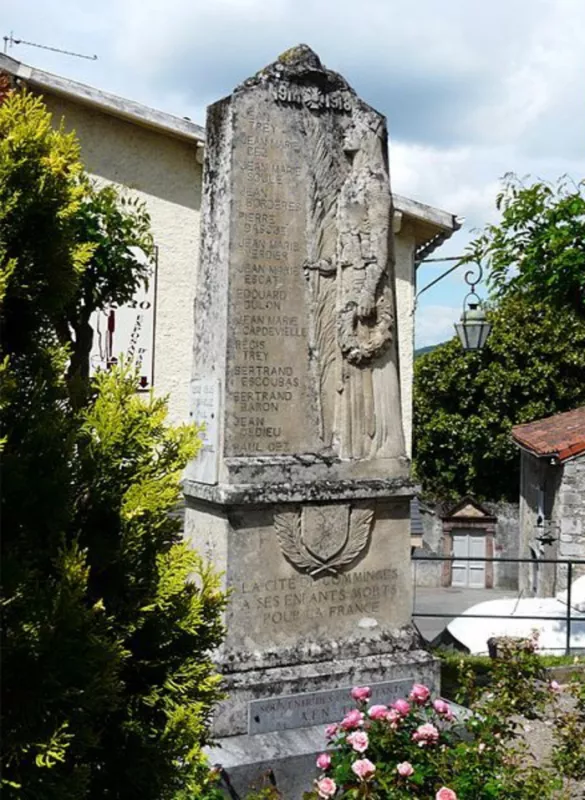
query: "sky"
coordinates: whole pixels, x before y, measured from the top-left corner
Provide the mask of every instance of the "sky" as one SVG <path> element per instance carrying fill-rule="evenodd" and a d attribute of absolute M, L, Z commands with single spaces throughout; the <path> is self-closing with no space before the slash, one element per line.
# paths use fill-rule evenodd
<path fill-rule="evenodd" d="M 327 66 L 341 73 L 364 99 L 388 117 L 390 137 L 390 166 L 393 191 L 464 217 L 463 228 L 432 257 L 458 256 L 479 228 L 498 219 L 494 203 L 502 175 L 508 172 L 550 181 L 566 173 L 576 179 L 585 178 L 585 0 L 293 0 L 26 0 L 2 0 L 0 7 L 0 34 L 98 57 L 96 61 L 70 57 L 23 45 L 14 45 L 7 53 L 22 62 L 74 79 L 204 124 L 205 108 L 295 43 L 308 43 Z M 421 296 L 416 312 L 416 347 L 426 346 L 450 338 L 467 290 L 461 268 Z M 418 267 L 419 290 L 447 269 L 450 263 L 430 263 Z"/>

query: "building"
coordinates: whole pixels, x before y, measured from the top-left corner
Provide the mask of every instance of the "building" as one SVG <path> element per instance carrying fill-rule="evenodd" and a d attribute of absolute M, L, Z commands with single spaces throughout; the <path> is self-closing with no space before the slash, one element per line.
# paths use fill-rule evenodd
<path fill-rule="evenodd" d="M 512 431 L 513 440 L 521 450 L 520 527 L 519 556 L 532 558 L 532 563 L 520 565 L 520 587 L 528 594 L 540 596 L 552 596 L 560 589 L 565 589 L 567 566 L 541 563 L 542 559 L 585 559 L 585 406 L 574 410 L 514 427 Z M 585 566 L 574 566 L 572 575 L 573 579 L 585 573 Z"/>
<path fill-rule="evenodd" d="M 518 557 L 518 507 L 509 503 L 479 502 L 471 496 L 466 496 L 454 503 L 437 505 L 419 502 L 414 517 L 418 528 L 422 529 L 422 542 L 414 544 L 413 561 L 413 578 L 416 586 L 437 587 L 453 587 L 486 589 L 495 588 L 516 591 L 518 584 L 517 563 L 505 561 Z M 417 513 L 421 522 L 416 521 Z M 411 532 L 413 518 L 411 514 Z M 441 557 L 448 559 L 442 562 Z"/>
<path fill-rule="evenodd" d="M 32 67 L 0 53 L 0 70 L 42 97 L 57 124 L 64 118 L 67 129 L 74 129 L 79 137 L 85 167 L 97 182 L 110 183 L 130 191 L 146 202 L 150 214 L 157 253 L 155 275 L 148 298 L 139 298 L 143 311 L 144 358 L 148 365 L 145 387 L 152 385 L 157 393 L 169 396 L 170 420 L 176 423 L 188 421 L 188 393 L 191 370 L 194 296 L 198 263 L 199 231 L 205 137 L 204 128 L 186 119 L 173 116 L 77 82 Z M 459 229 L 461 223 L 454 215 L 395 194 L 393 228 L 395 233 L 397 326 L 401 377 L 401 398 L 407 453 L 411 452 L 414 308 L 417 265 Z"/>

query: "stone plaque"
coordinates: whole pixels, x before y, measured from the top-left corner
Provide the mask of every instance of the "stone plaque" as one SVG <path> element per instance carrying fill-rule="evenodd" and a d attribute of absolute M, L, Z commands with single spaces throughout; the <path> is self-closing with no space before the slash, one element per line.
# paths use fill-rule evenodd
<path fill-rule="evenodd" d="M 348 710 L 357 707 L 350 695 L 351 687 L 268 698 L 249 702 L 249 734 L 255 734 L 339 722 Z M 415 679 L 408 678 L 400 680 L 377 683 L 370 686 L 372 691 L 371 704 L 388 704 L 409 694 Z"/>
<path fill-rule="evenodd" d="M 185 475 L 188 479 L 210 484 L 217 484 L 218 477 L 219 447 L 220 386 L 217 379 L 202 379 L 196 378 L 191 381 L 191 390 L 189 410 L 190 421 L 197 424 L 205 424 L 205 431 L 200 434 L 203 444 L 197 458 L 188 465 Z"/>
<path fill-rule="evenodd" d="M 224 647 L 238 655 L 280 647 L 296 650 L 314 641 L 321 645 L 328 641 L 345 642 L 381 636 L 408 623 L 412 610 L 409 559 L 410 546 L 408 520 L 398 520 L 398 514 L 407 514 L 409 505 L 407 501 L 398 505 L 361 503 L 337 504 L 278 505 L 274 509 L 240 508 L 231 510 L 229 543 L 221 543 L 222 551 L 229 551 L 229 560 L 222 568 L 231 594 L 226 616 L 227 634 Z M 322 516 L 330 518 L 323 524 L 325 539 L 321 544 L 316 535 Z M 343 538 L 332 537 L 329 523 L 342 528 Z"/>

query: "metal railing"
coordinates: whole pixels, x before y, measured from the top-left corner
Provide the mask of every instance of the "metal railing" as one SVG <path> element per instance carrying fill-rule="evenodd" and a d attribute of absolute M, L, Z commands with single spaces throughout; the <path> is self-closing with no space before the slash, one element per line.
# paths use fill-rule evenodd
<path fill-rule="evenodd" d="M 413 619 L 420 618 L 439 618 L 450 619 L 461 616 L 471 619 L 504 619 L 565 622 L 566 628 L 566 634 L 564 652 L 570 656 L 572 649 L 582 649 L 571 647 L 572 620 L 585 623 L 585 616 L 574 616 L 581 613 L 572 607 L 572 593 L 573 571 L 574 566 L 581 566 L 585 575 L 585 560 L 579 559 L 552 559 L 528 557 L 521 558 L 503 557 L 465 557 L 430 555 L 419 557 L 413 555 L 412 562 L 415 566 L 414 576 L 415 582 L 415 588 L 413 600 Z M 524 563 L 539 567 L 545 564 L 563 565 L 567 567 L 566 576 L 567 587 L 566 612 L 561 616 L 552 616 L 532 614 L 528 615 L 476 614 L 445 612 L 430 612 L 420 613 L 415 611 L 416 601 L 416 576 L 417 562 L 426 564 L 434 562 L 448 563 L 459 562 L 469 563 L 475 562 L 498 564 L 512 563 L 519 564 Z M 523 599 L 521 590 L 517 600 Z M 562 648 L 546 648 L 550 649 L 564 649 Z M 558 580 L 558 571 L 555 576 Z"/>

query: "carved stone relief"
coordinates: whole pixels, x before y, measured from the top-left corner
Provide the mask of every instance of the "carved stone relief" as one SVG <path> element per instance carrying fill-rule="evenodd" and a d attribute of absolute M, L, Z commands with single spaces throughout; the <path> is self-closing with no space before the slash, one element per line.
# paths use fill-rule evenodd
<path fill-rule="evenodd" d="M 396 390 L 394 376 L 385 368 L 394 322 L 391 283 L 390 221 L 392 203 L 384 150 L 385 136 L 384 123 L 378 115 L 362 113 L 354 116 L 345 129 L 342 160 L 336 160 L 336 150 L 331 145 L 331 132 L 321 120 L 307 122 L 307 139 L 312 149 L 308 213 L 308 258 L 304 266 L 311 298 L 312 318 L 311 331 L 319 383 L 321 434 L 326 444 L 334 447 L 342 458 L 379 458 L 393 455 L 388 419 Z"/>
<path fill-rule="evenodd" d="M 274 518 L 274 528 L 284 555 L 298 570 L 316 577 L 324 574 L 337 575 L 341 569 L 353 563 L 367 547 L 370 537 L 374 515 L 373 507 L 359 504 L 352 506 L 348 504 L 332 505 L 327 504 L 289 508 L 284 507 L 275 509 Z"/>

